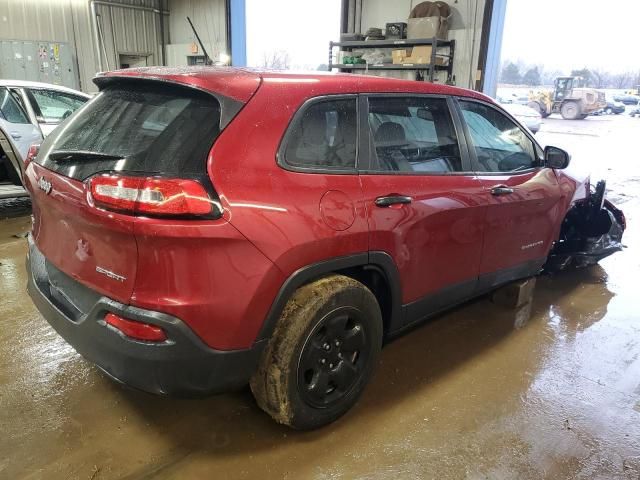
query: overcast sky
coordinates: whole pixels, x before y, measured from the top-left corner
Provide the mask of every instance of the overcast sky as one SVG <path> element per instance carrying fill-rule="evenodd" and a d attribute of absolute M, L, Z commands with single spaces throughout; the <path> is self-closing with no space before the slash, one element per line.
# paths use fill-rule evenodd
<path fill-rule="evenodd" d="M 507 0 L 507 12 L 503 41 L 502 60 L 519 60 L 528 65 L 543 65 L 546 71 L 559 70 L 567 74 L 573 69 L 588 68 L 604 69 L 614 73 L 640 70 L 640 0 Z M 246 0 L 247 24 L 247 53 L 249 66 L 262 66 L 264 55 L 275 50 L 286 50 L 289 54 L 291 68 L 308 69 L 328 61 L 328 41 L 339 37 L 340 0 Z"/>
<path fill-rule="evenodd" d="M 526 64 L 544 65 L 545 70 L 561 70 L 568 74 L 570 70 L 584 67 L 605 69 L 613 73 L 640 70 L 640 0 L 507 0 L 507 8 L 502 53 L 502 60 L 521 60 Z"/>
<path fill-rule="evenodd" d="M 340 22 L 340 0 L 279 0 L 275 1 L 259 0 L 246 0 L 247 54 L 248 65 L 254 67 L 262 66 L 264 54 L 276 50 L 285 50 L 289 53 L 291 68 L 300 69 L 315 69 L 320 64 L 328 63 L 329 40 L 339 38 Z"/>

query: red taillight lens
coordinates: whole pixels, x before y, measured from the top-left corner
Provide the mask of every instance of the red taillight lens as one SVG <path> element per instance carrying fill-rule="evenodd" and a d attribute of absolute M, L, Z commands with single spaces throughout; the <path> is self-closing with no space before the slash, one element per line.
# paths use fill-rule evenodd
<path fill-rule="evenodd" d="M 24 160 L 24 165 L 25 171 L 30 162 L 34 160 L 39 152 L 40 148 L 40 144 L 38 143 L 36 144 L 32 144 L 29 148 L 27 154 L 27 155 Z"/>
<path fill-rule="evenodd" d="M 129 320 L 112 313 L 108 313 L 105 317 L 105 322 L 117 329 L 127 336 L 137 340 L 153 342 L 161 342 L 166 341 L 167 337 L 163 329 L 157 326 L 137 321 Z"/>
<path fill-rule="evenodd" d="M 94 177 L 89 180 L 89 188 L 90 194 L 96 206 L 107 209 L 131 213 L 158 215 L 205 215 L 212 212 L 212 202 L 203 186 L 196 180 L 146 177 L 128 177 L 116 175 L 102 175 Z"/>

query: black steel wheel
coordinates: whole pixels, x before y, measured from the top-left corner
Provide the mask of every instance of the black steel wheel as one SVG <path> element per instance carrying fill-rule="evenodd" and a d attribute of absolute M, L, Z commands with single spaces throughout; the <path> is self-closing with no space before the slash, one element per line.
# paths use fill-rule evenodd
<path fill-rule="evenodd" d="M 335 420 L 348 411 L 357 401 L 373 373 L 382 346 L 382 317 L 376 298 L 368 288 L 354 279 L 340 275 L 331 275 L 299 288 L 286 305 L 262 358 L 258 369 L 251 379 L 251 388 L 258 405 L 280 423 L 302 430 L 317 428 Z"/>
<path fill-rule="evenodd" d="M 365 372 L 371 351 L 365 332 L 367 327 L 362 311 L 352 307 L 341 307 L 331 312 L 321 319 L 308 337 L 302 349 L 298 364 L 298 387 L 302 399 L 313 407 L 325 408 L 335 404 L 350 393 Z"/>

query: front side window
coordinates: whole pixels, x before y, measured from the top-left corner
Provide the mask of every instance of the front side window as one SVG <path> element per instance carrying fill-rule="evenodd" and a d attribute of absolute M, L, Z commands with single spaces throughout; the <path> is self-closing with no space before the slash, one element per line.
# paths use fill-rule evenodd
<path fill-rule="evenodd" d="M 357 121 L 356 98 L 324 100 L 311 104 L 295 119 L 289 130 L 289 137 L 284 150 L 284 162 L 291 166 L 303 168 L 338 169 L 355 169 L 357 137 Z"/>
<path fill-rule="evenodd" d="M 26 114 L 14 98 L 9 90 L 5 87 L 0 87 L 0 117 L 8 122 L 18 124 L 26 124 L 30 123 Z"/>
<path fill-rule="evenodd" d="M 86 101 L 86 99 L 73 95 L 61 92 L 51 90 L 29 89 L 28 92 L 31 99 L 31 103 L 35 103 L 34 108 L 39 113 L 40 121 L 48 123 L 58 123 L 65 119 L 83 105 Z"/>
<path fill-rule="evenodd" d="M 441 98 L 411 97 L 371 97 L 369 101 L 368 121 L 375 148 L 373 169 L 381 171 L 433 174 L 443 174 L 463 171 L 457 137 L 446 100 Z"/>
<path fill-rule="evenodd" d="M 536 157 L 534 144 L 520 127 L 499 111 L 486 105 L 476 102 L 460 101 L 460 106 L 471 137 L 472 147 L 475 151 L 480 171 L 489 172 L 515 172 L 536 167 L 538 163 Z"/>

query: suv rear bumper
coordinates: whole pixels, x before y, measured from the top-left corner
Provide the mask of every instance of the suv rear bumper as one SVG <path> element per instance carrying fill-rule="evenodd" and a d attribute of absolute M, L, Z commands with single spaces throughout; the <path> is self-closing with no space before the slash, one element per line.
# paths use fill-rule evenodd
<path fill-rule="evenodd" d="M 246 385 L 257 365 L 266 341 L 257 342 L 251 349 L 245 350 L 222 351 L 211 349 L 182 321 L 169 315 L 122 304 L 109 298 L 102 296 L 67 277 L 65 281 L 74 283 L 73 296 L 83 296 L 82 301 L 66 305 L 57 289 L 50 281 L 45 258 L 29 237 L 29 253 L 27 257 L 28 292 L 39 311 L 53 328 L 86 359 L 95 364 L 108 375 L 117 381 L 138 389 L 156 394 L 171 394 L 192 396 L 229 391 Z M 124 335 L 104 322 L 104 317 L 109 311 L 127 318 L 161 326 L 167 333 L 168 341 L 159 344 L 137 341 Z M 85 311 L 72 311 L 76 304 L 92 306 Z"/>

